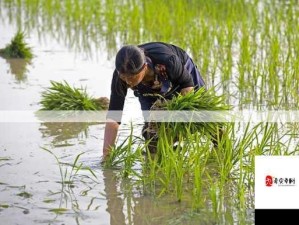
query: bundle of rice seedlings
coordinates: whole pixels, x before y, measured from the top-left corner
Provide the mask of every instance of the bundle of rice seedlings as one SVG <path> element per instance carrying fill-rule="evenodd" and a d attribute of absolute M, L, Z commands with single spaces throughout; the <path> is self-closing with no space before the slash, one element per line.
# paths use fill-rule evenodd
<path fill-rule="evenodd" d="M 208 111 L 219 111 L 228 110 L 232 108 L 231 106 L 226 104 L 224 95 L 219 96 L 215 95 L 215 90 L 212 88 L 207 90 L 203 87 L 195 92 L 190 92 L 184 95 L 178 95 L 170 100 L 163 99 L 163 98 L 156 101 L 151 110 L 158 110 L 179 111 L 183 113 L 179 115 L 184 115 L 185 110 L 186 114 L 185 118 L 182 118 L 187 122 L 166 122 L 162 125 L 167 127 L 167 130 L 171 129 L 178 135 L 182 134 L 183 136 L 187 132 L 199 132 L 210 137 L 215 145 L 217 145 L 217 139 L 221 136 L 224 129 L 227 123 L 220 119 L 222 118 L 211 118 L 215 121 L 220 121 L 222 122 L 205 122 L 205 118 L 207 117 L 209 113 Z M 192 122 L 195 121 L 199 121 L 201 118 L 194 118 L 197 119 L 192 121 L 190 117 L 190 111 L 198 112 L 199 111 L 204 111 L 202 119 L 203 122 Z M 151 123 L 150 126 L 151 130 L 155 129 L 157 134 L 159 134 L 159 129 L 160 123 Z"/>
<path fill-rule="evenodd" d="M 97 99 L 93 98 L 86 93 L 86 88 L 78 88 L 72 87 L 65 81 L 62 83 L 54 81 L 50 81 L 52 86 L 44 91 L 42 94 L 42 99 L 39 103 L 43 106 L 41 110 L 104 110 L 108 108 L 109 98 L 103 97 Z"/>
<path fill-rule="evenodd" d="M 224 95 L 219 96 L 215 95 L 215 90 L 212 88 L 207 90 L 203 87 L 194 92 L 190 92 L 184 95 L 179 94 L 170 100 L 163 99 L 163 98 L 158 100 L 153 106 L 152 109 L 157 110 L 193 110 L 197 111 L 202 110 L 208 110 L 212 111 L 221 110 L 228 110 L 232 107 L 226 104 L 225 103 L 225 99 Z"/>
<path fill-rule="evenodd" d="M 7 45 L 4 49 L 0 49 L 0 55 L 7 58 L 15 58 L 30 59 L 33 57 L 32 50 L 24 40 L 24 33 L 20 31 L 18 31 L 11 41 L 11 43 Z"/>

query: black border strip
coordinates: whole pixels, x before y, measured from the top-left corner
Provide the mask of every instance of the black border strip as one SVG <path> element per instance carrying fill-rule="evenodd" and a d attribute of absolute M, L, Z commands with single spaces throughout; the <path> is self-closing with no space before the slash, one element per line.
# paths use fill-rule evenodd
<path fill-rule="evenodd" d="M 294 223 L 296 220 L 296 224 L 299 224 L 298 220 L 295 219 L 298 219 L 299 217 L 299 209 L 255 209 L 255 224 L 269 224 L 274 223 L 276 224 L 281 221 L 285 224 L 294 224 Z"/>

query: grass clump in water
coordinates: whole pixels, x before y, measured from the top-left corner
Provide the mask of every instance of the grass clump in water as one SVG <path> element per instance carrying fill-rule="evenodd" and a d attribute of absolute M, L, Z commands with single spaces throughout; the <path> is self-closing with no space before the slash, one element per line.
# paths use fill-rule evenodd
<path fill-rule="evenodd" d="M 86 92 L 86 88 L 78 88 L 72 87 L 65 81 L 62 83 L 54 81 L 50 81 L 52 86 L 42 93 L 42 100 L 39 102 L 42 106 L 42 110 L 104 110 L 108 108 L 109 101 L 107 97 L 102 97 L 97 99 L 93 98 Z"/>
<path fill-rule="evenodd" d="M 11 41 L 11 43 L 7 45 L 4 49 L 0 49 L 0 55 L 7 58 L 15 58 L 32 59 L 33 55 L 32 50 L 25 41 L 25 36 L 23 32 L 19 31 L 18 31 Z"/>

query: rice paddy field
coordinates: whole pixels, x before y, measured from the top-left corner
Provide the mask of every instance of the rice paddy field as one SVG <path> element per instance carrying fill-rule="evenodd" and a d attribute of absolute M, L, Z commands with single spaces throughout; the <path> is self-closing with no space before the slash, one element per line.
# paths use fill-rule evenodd
<path fill-rule="evenodd" d="M 298 121 L 267 121 L 233 122 L 221 124 L 211 123 L 199 132 L 192 132 L 198 124 L 162 124 L 159 128 L 158 155 L 144 154 L 147 144 L 140 139 L 143 120 L 138 101 L 131 91 L 128 94 L 118 140 L 111 158 L 105 165 L 101 164 L 104 129 L 104 123 L 74 122 L 33 122 L 25 116 L 41 109 L 43 92 L 54 82 L 66 82 L 73 87 L 81 87 L 93 98 L 110 97 L 110 87 L 116 51 L 124 44 L 136 44 L 153 41 L 169 42 L 186 49 L 196 63 L 207 85 L 216 95 L 225 96 L 223 107 L 229 106 L 238 111 L 299 110 L 299 1 L 257 0 L 188 0 L 163 1 L 125 0 L 0 0 L 0 49 L 4 49 L 18 32 L 22 32 L 25 40 L 32 52 L 30 59 L 10 58 L 0 53 L 0 210 L 1 224 L 104 224 L 139 224 L 255 224 L 254 174 L 255 168 L 254 160 L 256 155 L 299 155 L 298 139 L 299 131 Z M 173 150 L 174 136 L 180 144 Z M 217 147 L 210 141 L 213 136 L 217 141 Z M 13 115 L 21 115 L 17 120 Z"/>

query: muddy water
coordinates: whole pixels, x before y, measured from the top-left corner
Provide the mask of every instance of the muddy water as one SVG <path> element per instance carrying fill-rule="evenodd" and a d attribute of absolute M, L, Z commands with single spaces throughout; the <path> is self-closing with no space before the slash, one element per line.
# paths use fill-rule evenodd
<path fill-rule="evenodd" d="M 117 171 L 103 170 L 100 165 L 101 150 L 103 142 L 103 124 L 69 123 L 46 123 L 12 122 L 9 118 L 0 124 L 0 208 L 1 224 L 112 224 L 171 224 L 182 221 L 176 218 L 188 218 L 188 212 L 186 203 L 177 204 L 171 197 L 159 200 L 143 194 L 139 186 L 116 178 Z M 103 96 L 109 97 L 110 82 L 113 69 L 113 62 L 107 59 L 106 52 L 95 52 L 99 57 L 92 58 L 74 51 L 50 38 L 45 35 L 42 39 L 33 31 L 27 37 L 27 41 L 32 48 L 35 56 L 30 63 L 17 59 L 11 60 L 0 58 L 0 111 L 28 111 L 33 113 L 40 108 L 39 103 L 42 91 L 50 85 L 50 80 L 61 81 L 66 80 L 70 85 L 87 87 L 88 94 L 98 97 Z M 142 122 L 137 101 L 130 92 L 125 108 L 124 116 L 133 114 L 136 118 L 136 134 L 139 135 Z M 10 41 L 18 28 L 3 19 L 0 23 L 0 48 L 4 48 Z M 93 174 L 88 170 L 72 171 L 72 164 L 80 153 L 78 162 L 92 170 Z M 129 133 L 129 123 L 124 122 L 121 127 L 120 134 L 124 137 Z M 190 215 L 189 224 L 198 224 Z"/>

